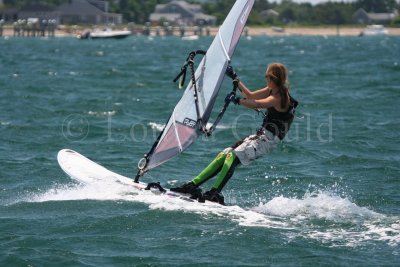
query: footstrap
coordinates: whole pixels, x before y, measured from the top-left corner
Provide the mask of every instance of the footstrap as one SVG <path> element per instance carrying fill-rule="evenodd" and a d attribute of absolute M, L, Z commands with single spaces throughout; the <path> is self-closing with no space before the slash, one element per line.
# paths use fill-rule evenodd
<path fill-rule="evenodd" d="M 160 184 L 160 182 L 150 182 L 152 183 L 148 183 L 146 188 L 144 189 L 147 190 L 151 190 L 151 188 L 153 188 L 158 189 L 161 193 L 165 193 L 166 191 Z"/>

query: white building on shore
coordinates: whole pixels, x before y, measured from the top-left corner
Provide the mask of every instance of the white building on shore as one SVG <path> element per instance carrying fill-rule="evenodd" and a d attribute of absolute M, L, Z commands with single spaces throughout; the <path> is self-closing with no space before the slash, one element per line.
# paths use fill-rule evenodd
<path fill-rule="evenodd" d="M 40 20 L 47 19 L 45 20 L 52 19 L 56 20 L 57 24 L 106 24 L 110 23 L 117 24 L 122 24 L 122 14 L 117 14 L 108 12 L 108 1 L 96 0 L 69 0 L 57 7 L 53 7 L 41 4 L 31 4 L 19 9 L 11 9 L 0 11 L 0 18 L 4 18 L 7 22 L 13 22 L 17 20 L 25 20 L 29 18 L 36 18 Z"/>
<path fill-rule="evenodd" d="M 157 4 L 154 13 L 150 14 L 150 21 L 154 24 L 161 24 L 166 21 L 178 25 L 183 25 L 192 26 L 196 25 L 201 26 L 211 25 L 215 25 L 216 21 L 216 17 L 209 15 L 204 14 L 201 9 L 201 5 L 195 4 L 190 4 L 185 1 L 181 1 L 175 0 L 165 4 Z"/>

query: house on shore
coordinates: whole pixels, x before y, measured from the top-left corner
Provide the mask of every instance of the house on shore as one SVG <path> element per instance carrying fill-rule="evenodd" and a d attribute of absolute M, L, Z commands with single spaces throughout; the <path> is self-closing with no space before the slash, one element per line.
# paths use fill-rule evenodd
<path fill-rule="evenodd" d="M 46 19 L 54 19 L 54 8 L 52 8 L 48 6 L 40 4 L 31 4 L 20 9 L 17 14 L 18 19 L 24 19 L 26 20 L 32 18 L 37 18 L 41 20 Z"/>
<path fill-rule="evenodd" d="M 165 4 L 157 4 L 154 13 L 150 14 L 149 20 L 153 24 L 161 24 L 164 22 L 168 22 L 177 25 L 198 26 L 215 25 L 216 21 L 216 17 L 204 14 L 201 9 L 201 6 L 197 4 L 190 4 L 185 1 L 174 0 L 169 3 Z"/>
<path fill-rule="evenodd" d="M 363 8 L 359 8 L 353 15 L 353 19 L 356 23 L 363 24 L 381 24 L 385 25 L 389 24 L 399 15 L 397 11 L 395 11 L 391 13 L 370 13 L 366 12 Z"/>
<path fill-rule="evenodd" d="M 54 13 L 58 15 L 57 16 L 59 24 L 108 24 L 106 23 L 121 24 L 122 22 L 122 15 L 108 12 L 108 1 L 90 0 L 69 0 L 55 9 Z"/>
<path fill-rule="evenodd" d="M 117 24 L 122 24 L 122 14 L 108 13 L 108 1 L 96 0 L 69 0 L 57 7 L 52 7 L 40 4 L 35 4 L 29 5 L 18 10 L 16 9 L 0 11 L 0 18 L 4 18 L 5 21 L 12 22 L 19 20 L 26 20 L 29 18 L 37 18 L 40 20 L 54 19 L 58 24 L 106 24 L 110 23 Z"/>

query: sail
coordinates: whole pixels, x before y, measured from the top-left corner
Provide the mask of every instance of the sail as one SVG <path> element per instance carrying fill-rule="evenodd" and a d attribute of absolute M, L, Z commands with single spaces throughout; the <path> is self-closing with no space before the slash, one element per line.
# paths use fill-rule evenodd
<path fill-rule="evenodd" d="M 237 0 L 223 23 L 209 48 L 195 71 L 195 75 L 197 94 L 197 104 L 193 92 L 195 89 L 192 82 L 189 83 L 180 100 L 174 109 L 171 116 L 158 140 L 147 157 L 146 162 L 141 171 L 143 173 L 167 161 L 173 157 L 179 154 L 190 146 L 201 133 L 201 129 L 198 125 L 199 120 L 205 125 L 209 119 L 212 110 L 227 68 L 228 64 L 238 42 L 255 0 Z"/>

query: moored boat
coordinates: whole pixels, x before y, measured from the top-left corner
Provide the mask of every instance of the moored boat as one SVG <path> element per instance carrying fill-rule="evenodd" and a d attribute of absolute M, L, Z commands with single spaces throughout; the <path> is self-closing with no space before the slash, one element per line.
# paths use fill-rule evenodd
<path fill-rule="evenodd" d="M 368 25 L 360 34 L 360 36 L 375 36 L 386 35 L 388 34 L 388 30 L 382 25 Z"/>
<path fill-rule="evenodd" d="M 125 38 L 131 35 L 131 31 L 127 30 L 117 30 L 106 29 L 102 30 L 88 31 L 82 34 L 78 35 L 77 38 L 82 39 L 120 39 Z"/>

